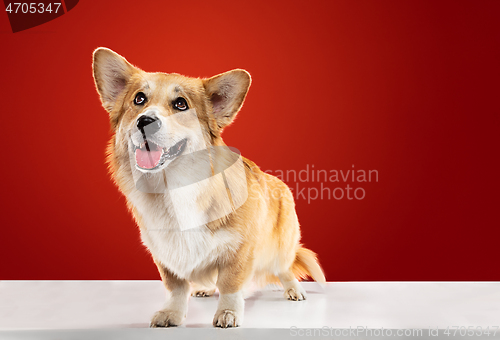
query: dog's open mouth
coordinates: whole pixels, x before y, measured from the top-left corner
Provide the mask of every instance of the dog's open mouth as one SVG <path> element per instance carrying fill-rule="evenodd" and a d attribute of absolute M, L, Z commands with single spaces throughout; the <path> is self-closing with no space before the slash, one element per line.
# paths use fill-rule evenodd
<path fill-rule="evenodd" d="M 170 160 L 178 156 L 183 152 L 185 148 L 187 143 L 187 139 L 183 139 L 177 143 L 169 148 L 163 148 L 153 142 L 146 140 L 138 147 L 135 147 L 135 157 L 137 165 L 142 169 L 151 170 L 163 165 L 165 161 Z"/>

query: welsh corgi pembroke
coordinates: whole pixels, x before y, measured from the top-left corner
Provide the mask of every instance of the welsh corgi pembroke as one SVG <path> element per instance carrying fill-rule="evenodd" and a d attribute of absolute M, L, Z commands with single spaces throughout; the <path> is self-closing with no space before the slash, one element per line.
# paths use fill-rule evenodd
<path fill-rule="evenodd" d="M 93 73 L 95 84 L 103 106 L 108 113 L 113 134 L 107 148 L 107 161 L 112 178 L 127 200 L 127 205 L 139 227 L 141 239 L 151 254 L 167 292 L 167 300 L 163 308 L 152 317 L 150 327 L 167 327 L 180 325 L 186 319 L 189 296 L 202 297 L 213 295 L 217 288 L 219 292 L 218 306 L 213 319 L 213 326 L 224 328 L 242 326 L 244 311 L 244 292 L 250 284 L 276 283 L 283 285 L 285 298 L 294 301 L 306 300 L 306 293 L 298 281 L 307 277 L 324 284 L 325 278 L 315 253 L 301 246 L 299 224 L 291 191 L 281 180 L 262 171 L 251 161 L 241 156 L 237 149 L 225 145 L 221 136 L 223 129 L 231 123 L 241 108 L 251 84 L 250 74 L 244 70 L 237 69 L 205 79 L 187 77 L 173 73 L 147 73 L 130 64 L 126 59 L 107 48 L 97 48 L 93 54 Z"/>

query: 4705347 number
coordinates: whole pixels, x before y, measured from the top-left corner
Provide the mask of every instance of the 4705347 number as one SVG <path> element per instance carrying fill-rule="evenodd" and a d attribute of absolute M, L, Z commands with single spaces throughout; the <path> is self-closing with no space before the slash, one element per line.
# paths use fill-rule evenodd
<path fill-rule="evenodd" d="M 40 14 L 48 12 L 49 13 L 58 13 L 59 9 L 60 9 L 61 3 L 50 3 L 46 4 L 42 3 L 9 3 L 6 8 L 6 11 L 10 13 L 25 13 L 23 14 L 32 13 L 30 14 L 40 13 Z"/>

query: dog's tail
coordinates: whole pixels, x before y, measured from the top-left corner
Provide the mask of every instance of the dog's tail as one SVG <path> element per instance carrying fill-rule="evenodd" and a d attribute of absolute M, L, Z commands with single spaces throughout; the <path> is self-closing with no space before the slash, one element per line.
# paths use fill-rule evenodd
<path fill-rule="evenodd" d="M 296 253 L 295 261 L 292 266 L 292 271 L 295 277 L 300 280 L 310 277 L 320 284 L 325 284 L 326 281 L 323 270 L 319 264 L 316 253 L 308 249 L 303 247 L 299 247 Z"/>

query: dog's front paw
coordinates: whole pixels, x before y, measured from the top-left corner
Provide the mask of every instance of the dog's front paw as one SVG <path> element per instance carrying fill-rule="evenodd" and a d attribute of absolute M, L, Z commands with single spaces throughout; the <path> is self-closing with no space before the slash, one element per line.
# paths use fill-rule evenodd
<path fill-rule="evenodd" d="M 150 326 L 151 328 L 162 327 L 173 327 L 177 326 L 181 324 L 185 317 L 186 316 L 182 312 L 170 310 L 161 310 L 156 312 L 151 321 Z"/>
<path fill-rule="evenodd" d="M 235 311 L 226 309 L 224 310 L 218 310 L 214 316 L 213 325 L 216 327 L 226 328 L 231 327 L 236 327 L 240 326 L 240 318 Z"/>
<path fill-rule="evenodd" d="M 285 295 L 283 296 L 289 300 L 296 301 L 301 301 L 306 299 L 306 296 L 305 291 L 293 287 L 285 290 L 284 294 Z"/>

